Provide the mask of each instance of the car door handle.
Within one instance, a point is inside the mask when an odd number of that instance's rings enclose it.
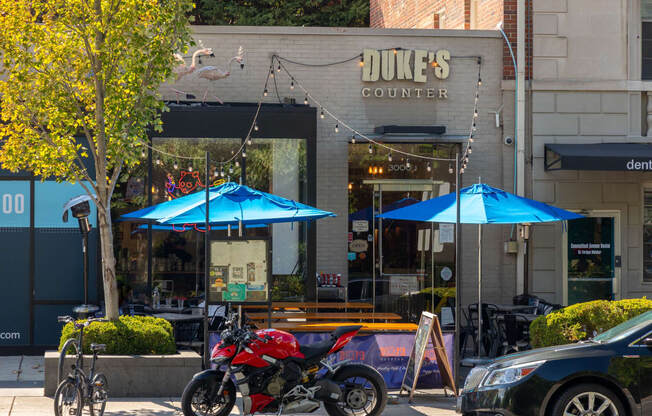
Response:
[[[623,355],[623,358],[640,358],[640,355]]]

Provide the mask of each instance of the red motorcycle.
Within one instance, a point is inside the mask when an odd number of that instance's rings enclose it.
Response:
[[[312,344],[300,346],[294,336],[284,331],[269,329],[252,331],[248,328],[234,328],[235,317],[231,317],[227,324],[228,328],[221,333],[221,341],[213,348],[210,361],[216,367],[196,373],[184,390],[181,401],[184,416],[228,416],[236,402],[236,386],[242,396],[243,405],[242,414],[247,415],[258,413],[272,413],[283,414],[310,413],[318,409],[321,402],[330,416],[377,416],[381,414],[387,402],[386,385],[380,373],[370,366],[342,361],[332,365],[327,363],[326,356],[342,349],[357,333],[362,326],[349,326],[337,328],[326,340]]]

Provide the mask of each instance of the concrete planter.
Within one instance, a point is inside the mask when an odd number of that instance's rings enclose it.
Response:
[[[182,351],[176,354],[168,355],[148,355],[138,356],[116,355],[100,355],[96,363],[96,370],[105,374],[107,378],[109,391],[109,397],[180,397],[185,386],[196,372],[201,371],[202,361],[201,356],[191,351]],[[55,351],[47,351],[45,355],[45,375],[44,396],[53,396],[57,386],[57,375],[59,352]],[[70,367],[74,362],[74,356],[70,355],[66,357],[65,370],[70,371]],[[84,361],[85,367],[89,366],[93,356],[85,356]]]

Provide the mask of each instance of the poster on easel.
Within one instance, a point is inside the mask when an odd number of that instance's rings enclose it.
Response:
[[[426,349],[429,339],[432,343],[439,371],[444,389],[449,388],[457,397],[457,391],[455,382],[445,347],[440,324],[437,316],[428,312],[422,312],[418,328],[415,337],[414,346],[409,358],[401,388],[399,395],[404,390],[409,393],[409,401],[411,402],[415,391],[421,369],[424,361]]]
[[[269,241],[265,239],[258,239],[254,240],[223,240],[211,241],[210,246],[209,283],[209,303],[219,302],[242,303],[267,303],[269,299],[268,252]]]

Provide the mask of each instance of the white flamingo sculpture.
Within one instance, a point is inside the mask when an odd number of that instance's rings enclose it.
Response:
[[[197,69],[197,77],[206,79],[210,81],[216,81],[228,77],[230,74],[231,65],[235,62],[239,63],[242,69],[244,66],[244,49],[240,45],[237,55],[233,57],[228,61],[226,70],[224,70],[214,66],[207,66]],[[210,87],[210,83],[206,89],[203,95],[202,101],[204,103]],[[223,105],[223,102],[218,96],[214,96],[219,103]]]
[[[204,48],[202,47],[194,52],[192,56],[191,64],[187,65],[182,55],[175,53],[173,55],[176,60],[180,64],[172,70],[176,75],[175,81],[177,81],[186,75],[193,73],[197,67],[197,62],[201,63],[201,56],[209,56],[214,57],[214,54],[211,48]],[[185,95],[187,99],[195,99],[194,95],[172,88],[171,90],[177,94],[177,103],[179,100],[179,95]]]

